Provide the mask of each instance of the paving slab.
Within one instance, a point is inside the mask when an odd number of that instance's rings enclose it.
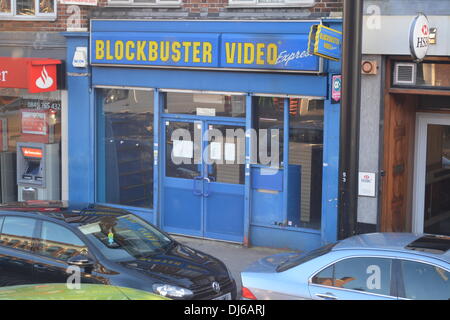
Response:
[[[288,252],[288,250],[277,249],[261,247],[245,247],[242,245],[226,242],[202,239],[180,236],[176,236],[172,235],[172,237],[181,243],[198,250],[211,255],[219,259],[226,264],[236,281],[238,289],[238,293],[240,296],[242,285],[240,277],[240,272],[254,262],[264,257],[283,252]]]

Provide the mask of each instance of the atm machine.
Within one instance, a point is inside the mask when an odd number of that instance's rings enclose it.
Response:
[[[18,201],[39,200],[60,200],[60,170],[59,143],[50,144],[33,142],[17,142],[17,171]]]

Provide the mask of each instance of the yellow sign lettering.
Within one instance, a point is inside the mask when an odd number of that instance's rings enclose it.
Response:
[[[158,43],[155,41],[149,41],[148,46],[149,47],[148,52],[148,61],[150,61],[152,62],[157,60],[158,59],[158,55],[157,51],[158,49]]]
[[[134,60],[135,56],[135,53],[131,50],[135,48],[135,43],[132,41],[127,41],[126,44],[126,53],[125,55],[127,60],[130,61]]]
[[[113,56],[111,54],[111,42],[112,41],[108,40],[106,42],[106,60],[113,60]]]
[[[212,48],[213,50],[212,44],[208,42],[204,42],[203,45],[203,63],[212,63]]]
[[[190,47],[192,46],[192,42],[182,42],[182,44],[184,48],[184,62],[189,62],[190,52]]]
[[[172,57],[172,61],[177,62],[179,62],[181,58],[181,50],[180,52],[181,44],[178,42],[173,42],[172,45],[172,53],[173,51]]]
[[[122,60],[124,55],[124,45],[123,41],[119,40],[115,42],[114,49],[114,56],[116,60]]]
[[[104,54],[105,45],[104,41],[100,40],[96,40],[95,42],[95,46],[96,50],[95,49],[96,55],[96,60],[100,60],[104,59]]]
[[[248,65],[252,64],[255,59],[255,47],[253,43],[245,43],[244,46],[244,64],[248,64]]]
[[[201,61],[199,56],[200,54],[200,50],[199,48],[201,44],[201,42],[193,42],[192,57],[192,62],[196,63],[200,63]]]
[[[233,64],[235,59],[236,43],[232,43],[226,42],[225,44],[226,58],[226,62],[229,64]]]
[[[137,41],[137,60],[142,61],[146,61],[145,49],[146,43],[147,45],[146,41]]]
[[[160,60],[164,62],[166,62],[169,60],[169,56],[170,52],[169,47],[170,43],[167,41],[161,41],[160,44]]]

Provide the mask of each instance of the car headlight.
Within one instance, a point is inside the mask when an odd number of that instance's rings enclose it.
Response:
[[[153,287],[153,291],[158,294],[165,297],[174,298],[188,298],[192,296],[193,296],[193,292],[191,290],[184,288],[172,285],[164,284],[154,284]]]

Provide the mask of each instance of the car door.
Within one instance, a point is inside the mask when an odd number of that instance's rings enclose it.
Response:
[[[450,272],[442,267],[434,264],[411,260],[399,259],[401,276],[401,284],[399,290],[399,295],[400,299],[425,300],[450,300]]]
[[[0,225],[1,229],[0,234],[0,286],[24,285],[33,283],[32,274],[32,269],[33,261],[32,257],[33,239],[36,232],[36,220],[31,218],[16,216],[5,216],[0,218]]]
[[[69,265],[68,259],[79,254],[89,255],[88,247],[73,231],[59,224],[47,221],[39,221],[38,234],[38,244],[35,253],[33,268],[33,276],[35,283],[69,283],[76,284],[78,280],[81,283],[103,283],[103,279],[96,278],[93,274],[93,268],[81,268]]]
[[[392,279],[392,270],[393,262],[391,258],[369,257],[352,257],[345,258],[332,264],[316,273],[310,280],[309,287],[311,298],[315,300],[396,300],[397,296],[395,287],[395,283]]]

